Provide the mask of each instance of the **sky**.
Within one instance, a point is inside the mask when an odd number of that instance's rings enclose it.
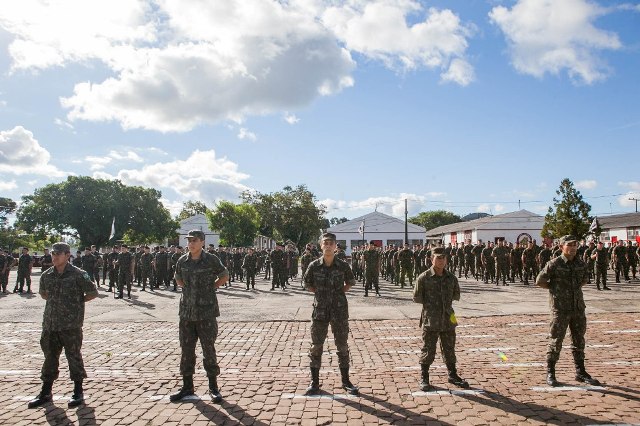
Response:
[[[640,1],[548,0],[367,0],[109,0],[9,0],[0,9],[0,195],[18,201],[46,184],[62,182],[70,175],[92,176],[161,190],[163,203],[175,215],[186,200],[200,200],[212,208],[219,200],[239,201],[238,194],[245,189],[267,193],[303,183],[327,209],[326,216],[354,218],[375,210],[402,218],[407,200],[410,217],[422,211],[444,209],[460,215],[476,212],[499,214],[523,208],[544,215],[564,177],[572,180],[597,216],[635,211],[640,189]]]

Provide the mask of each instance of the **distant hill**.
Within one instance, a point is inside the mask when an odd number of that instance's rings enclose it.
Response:
[[[468,221],[482,218],[486,217],[491,216],[490,214],[479,212],[475,212],[477,213],[471,213],[463,217],[462,216],[462,221]]]

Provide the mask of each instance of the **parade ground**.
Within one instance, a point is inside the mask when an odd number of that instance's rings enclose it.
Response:
[[[640,280],[616,285],[610,277],[611,291],[598,291],[593,283],[584,287],[588,321],[586,357],[587,371],[603,385],[590,387],[575,381],[569,332],[557,368],[557,378],[564,386],[553,388],[546,385],[545,356],[549,323],[547,290],[518,283],[503,287],[461,278],[461,301],[454,305],[458,319],[457,340],[458,373],[471,384],[465,391],[447,383],[447,371],[439,355],[431,368],[432,392],[419,392],[421,331],[418,325],[421,306],[412,302],[412,291],[381,280],[381,297],[365,296],[360,283],[349,292],[351,381],[360,387],[360,396],[348,395],[340,386],[340,375],[331,331],[326,342],[321,375],[321,395],[304,396],[309,383],[308,356],[313,295],[303,290],[298,279],[285,290],[270,290],[270,283],[259,278],[253,291],[239,281],[219,290],[220,331],[216,346],[221,372],[219,380],[224,401],[214,405],[206,394],[207,382],[199,346],[195,382],[197,396],[178,403],[171,403],[168,396],[182,386],[179,372],[178,305],[180,294],[164,288],[150,293],[135,286],[130,299],[117,300],[102,286],[99,298],[87,303],[82,351],[88,376],[85,382],[86,403],[75,409],[66,408],[73,389],[65,357],[61,356],[60,378],[54,383],[54,402],[38,409],[27,409],[27,402],[39,393],[42,356],[39,342],[44,301],[37,294],[39,273],[33,275],[33,294],[0,294],[0,353],[0,424],[13,425],[52,424],[107,425],[306,424],[433,424],[456,425],[503,424],[640,424]],[[12,272],[9,289],[16,282]]]

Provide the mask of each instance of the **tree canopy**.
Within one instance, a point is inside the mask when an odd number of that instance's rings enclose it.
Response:
[[[440,226],[456,223],[462,221],[461,217],[453,213],[443,210],[434,210],[436,211],[421,212],[417,215],[408,219],[409,222],[423,227],[427,230],[431,230]]]
[[[15,211],[16,207],[16,202],[9,198],[0,197],[0,228],[4,228],[7,223],[7,216]]]
[[[253,205],[245,203],[237,205],[228,201],[220,201],[213,210],[208,210],[206,214],[211,229],[216,230],[220,232],[220,241],[222,245],[240,247],[251,246],[257,234],[259,222],[258,214]]]
[[[113,240],[123,239],[128,242],[141,243],[160,241],[173,235],[178,227],[178,223],[172,219],[169,212],[160,201],[161,194],[158,190],[124,185],[118,180],[95,179],[87,176],[69,176],[65,182],[50,184],[35,190],[33,194],[22,197],[23,202],[17,213],[17,227],[31,233],[38,233],[68,235],[78,239],[81,246],[95,245],[100,246],[108,243],[112,224],[115,217],[115,235]]]
[[[189,200],[183,203],[183,207],[176,219],[179,221],[186,219],[198,214],[206,214],[208,210],[207,206],[203,202],[197,201]]]
[[[314,194],[309,191],[305,185],[299,185],[294,188],[287,186],[281,191],[265,194],[254,191],[244,191],[241,195],[241,199],[246,203],[253,205],[258,213],[260,219],[259,226],[259,231],[262,235],[276,239],[290,240],[300,249],[309,242],[316,241],[320,234],[320,230],[327,225],[324,216],[326,211],[325,207],[317,202]]]
[[[583,238],[588,232],[591,222],[589,215],[591,208],[589,204],[584,201],[582,196],[579,191],[575,188],[573,182],[567,178],[562,180],[559,188],[556,192],[558,198],[554,197],[553,202],[554,206],[549,208],[547,212],[541,234],[544,238],[559,238],[564,235],[574,235],[579,238]]]

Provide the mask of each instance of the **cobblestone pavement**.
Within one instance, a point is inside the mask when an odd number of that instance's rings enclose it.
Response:
[[[182,403],[170,403],[167,396],[180,386],[178,330],[175,322],[177,294],[165,290],[153,296],[136,291],[132,301],[113,301],[106,292],[103,299],[93,301],[91,318],[85,323],[83,353],[89,376],[85,384],[86,404],[76,409],[66,408],[72,389],[65,357],[61,356],[61,376],[54,386],[55,401],[42,408],[30,410],[25,405],[40,390],[39,369],[43,359],[39,345],[42,303],[12,294],[0,299],[8,309],[0,311],[0,347],[2,351],[0,378],[0,424],[131,424],[135,425],[212,424],[614,424],[640,424],[640,310],[636,309],[638,283],[624,284],[609,293],[587,288],[588,304],[602,303],[588,314],[587,349],[587,370],[604,384],[600,387],[589,387],[575,381],[568,335],[557,370],[564,387],[550,389],[545,382],[545,353],[549,316],[535,311],[544,307],[545,291],[520,285],[497,289],[462,280],[464,308],[458,310],[459,323],[457,349],[459,373],[470,382],[471,390],[459,390],[446,382],[446,369],[438,357],[430,372],[435,391],[418,392],[420,371],[417,361],[421,344],[415,305],[409,301],[409,291],[385,283],[384,298],[363,298],[358,288],[349,297],[350,305],[361,310],[351,321],[352,382],[360,386],[361,396],[347,395],[340,387],[340,377],[331,332],[327,340],[321,373],[322,394],[314,397],[303,396],[308,383],[309,311],[298,311],[286,320],[268,320],[271,311],[285,305],[307,309],[312,300],[298,289],[279,296],[267,291],[224,290],[221,295],[220,333],[216,347],[222,372],[219,380],[224,401],[214,405],[206,395],[207,383],[200,352],[195,379],[197,397]],[[483,299],[489,307],[496,298],[516,299],[525,306],[530,297],[534,312],[499,315],[481,309]],[[391,307],[407,314],[378,319],[379,311]],[[15,312],[28,301],[37,306],[17,319]],[[112,315],[101,304],[114,305],[121,318]],[[158,298],[166,303],[152,310],[148,305]],[[159,310],[172,316],[160,322],[155,316]],[[248,321],[238,320],[248,308]],[[145,310],[155,314],[139,316]]]

